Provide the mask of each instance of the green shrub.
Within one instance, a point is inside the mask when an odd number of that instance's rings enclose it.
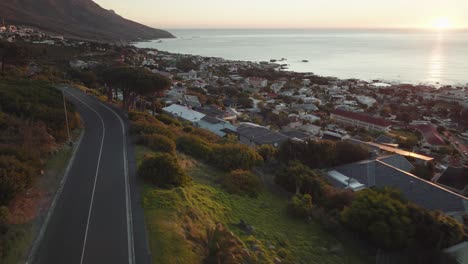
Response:
[[[187,133],[191,133],[193,131],[193,127],[191,126],[186,126],[183,128],[183,132]]]
[[[221,138],[215,134],[205,129],[200,128],[192,127],[192,131],[190,133],[204,140],[211,142],[216,142],[220,141]]]
[[[222,179],[222,185],[228,192],[238,194],[244,194],[248,195],[252,197],[256,197],[261,190],[262,185],[260,180],[258,176],[248,171],[240,170],[233,171],[227,176]]]
[[[214,148],[212,156],[212,161],[215,166],[223,170],[229,171],[238,169],[249,170],[258,165],[263,161],[261,156],[257,152],[251,148],[247,146],[239,144],[227,144],[225,145],[219,145]]]
[[[175,156],[165,153],[156,153],[145,158],[139,168],[138,171],[139,176],[155,185],[159,187],[168,188],[174,187],[183,186],[187,185],[191,180],[190,178],[179,164],[177,159]]]
[[[143,135],[139,137],[139,144],[141,144],[147,146],[152,150],[156,152],[163,152],[171,154],[175,154],[176,149],[176,145],[174,141],[166,136],[154,134],[150,134],[152,135]]]
[[[156,134],[162,135],[167,137],[173,139],[175,138],[174,134],[170,129],[166,128],[163,124],[155,123],[144,121],[135,121],[137,122],[132,122],[130,129],[130,133],[135,135]]]
[[[172,125],[181,127],[182,126],[181,122],[165,114],[160,114],[156,116],[157,119],[167,125]]]
[[[288,205],[288,211],[294,216],[304,218],[311,216],[313,208],[312,197],[312,196],[308,194],[302,195],[299,194],[292,197],[292,198]]]
[[[152,123],[159,123],[159,121],[152,115],[144,112],[136,111],[129,111],[128,115],[128,119],[131,121],[144,121]]]
[[[205,141],[198,137],[192,135],[183,136],[178,138],[176,142],[178,150],[197,159],[208,160],[210,159],[213,150],[211,144]]]

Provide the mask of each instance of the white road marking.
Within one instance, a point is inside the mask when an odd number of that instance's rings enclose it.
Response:
[[[66,92],[91,110],[96,113],[100,120],[103,128],[103,130],[100,149],[99,154],[94,182],[92,193],[88,215],[85,234],[84,239],[81,257],[80,264],[83,264],[86,247],[87,240],[89,228],[92,211],[93,206],[94,198],[97,182],[99,172],[100,164],[102,153],[105,136],[105,132],[106,130],[104,121],[101,115],[94,109],[86,103],[71,93],[67,91]]]
[[[121,124],[122,129],[123,143],[123,159],[124,165],[125,187],[126,204],[127,226],[127,238],[128,248],[129,264],[134,264],[135,262],[134,246],[133,229],[132,209],[131,206],[131,195],[129,183],[128,172],[128,165],[126,139],[126,134],[124,122],[123,120],[113,109],[102,103],[101,104],[102,106],[112,112],[119,120]]]

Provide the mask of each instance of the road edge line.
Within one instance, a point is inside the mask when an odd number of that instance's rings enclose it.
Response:
[[[82,140],[86,132],[86,128],[84,125],[76,145],[75,143],[74,148],[71,159],[69,161],[63,177],[55,194],[52,202],[47,212],[46,218],[42,224],[38,234],[35,239],[31,248],[29,252],[26,264],[33,263],[34,259],[36,256],[39,245],[42,242],[44,234],[47,229],[49,222],[57,204],[57,202],[62,194],[63,190],[68,178],[71,168],[74,163],[77,151],[81,146]]]

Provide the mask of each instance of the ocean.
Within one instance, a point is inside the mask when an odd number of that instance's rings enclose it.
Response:
[[[364,80],[378,80],[394,82],[403,82],[416,84],[451,85],[468,85],[468,30],[448,31],[413,30],[367,30],[309,29],[305,30],[291,29],[268,30],[238,29],[208,29],[198,30],[194,29],[184,30],[178,29],[170,31],[178,38],[136,43],[135,46],[143,48],[153,48],[174,53],[189,54],[223,58],[233,60],[264,61],[287,59],[280,64],[288,64],[288,70],[300,72],[310,72],[324,76],[332,76],[340,78],[356,78]]]

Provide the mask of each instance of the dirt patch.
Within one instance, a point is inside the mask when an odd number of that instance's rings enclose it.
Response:
[[[32,188],[19,195],[10,203],[9,208],[10,212],[9,216],[7,220],[8,224],[15,225],[24,224],[30,222],[36,218],[41,212],[47,208],[50,201],[50,197],[47,193],[42,190],[36,188]]]

